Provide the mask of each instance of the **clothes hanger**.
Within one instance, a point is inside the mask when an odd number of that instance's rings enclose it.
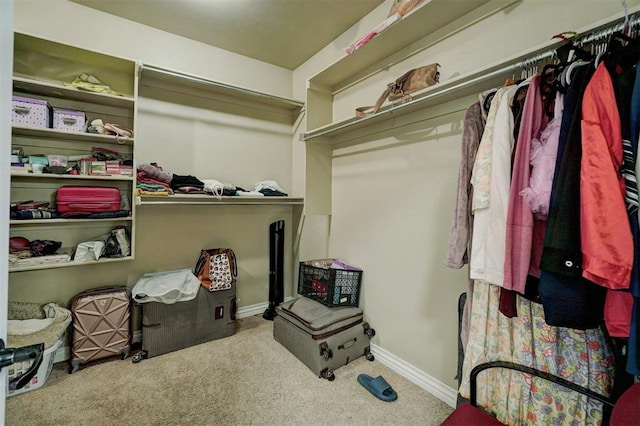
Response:
[[[618,32],[612,34],[608,44],[606,60],[608,66],[614,66],[622,70],[627,70],[635,66],[640,59],[640,39],[632,37],[622,32]]]
[[[591,62],[581,59],[577,59],[570,63],[565,69],[560,77],[560,81],[564,88],[568,88],[571,83],[571,75],[575,69],[581,66],[587,65]]]

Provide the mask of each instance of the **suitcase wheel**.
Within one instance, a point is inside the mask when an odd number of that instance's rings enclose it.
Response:
[[[321,376],[320,377],[328,380],[329,381],[334,381],[335,379],[335,375],[332,370],[326,369],[321,372]]]
[[[130,347],[127,347],[120,355],[121,359],[123,360],[127,358],[129,356],[130,352]]]
[[[367,322],[363,323],[363,326],[365,334],[367,337],[371,338],[376,335],[375,330],[376,329],[371,328]]]
[[[133,363],[137,363],[148,357],[148,352],[143,350],[138,352],[133,355],[132,360]]]
[[[374,361],[375,357],[374,356],[370,351],[370,347],[368,345],[365,349],[365,354],[364,352],[365,358],[369,361]]]
[[[75,359],[70,361],[69,374],[72,374],[80,370],[80,366],[83,362],[83,361],[79,359]]]
[[[320,356],[327,360],[331,358],[332,358],[333,354],[332,350],[329,348],[326,342],[324,342],[319,346],[320,352]]]

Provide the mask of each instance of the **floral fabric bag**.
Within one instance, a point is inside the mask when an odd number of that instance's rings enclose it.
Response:
[[[235,254],[232,249],[224,248],[216,248],[212,249],[202,250],[197,263],[194,269],[194,273],[200,281],[202,286],[210,291],[217,291],[230,289],[237,277],[237,264]]]

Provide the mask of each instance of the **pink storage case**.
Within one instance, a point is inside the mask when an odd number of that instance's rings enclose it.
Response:
[[[120,210],[120,192],[118,188],[110,187],[93,187],[71,186],[63,186],[57,189],[56,199],[57,209],[60,214],[67,213],[89,213],[116,212]]]

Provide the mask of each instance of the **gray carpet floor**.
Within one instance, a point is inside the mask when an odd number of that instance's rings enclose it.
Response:
[[[378,361],[371,362],[362,357],[336,370],[336,379],[332,382],[319,378],[272,337],[272,323],[257,316],[239,320],[236,335],[151,358],[133,365],[130,358],[123,361],[118,359],[87,366],[73,374],[68,374],[67,363],[56,363],[46,384],[41,388],[8,398],[6,406],[6,425],[13,425],[329,425],[439,425],[453,409]],[[390,403],[378,400],[358,383],[356,378],[361,372],[374,376],[382,375],[396,390],[399,399]]]

